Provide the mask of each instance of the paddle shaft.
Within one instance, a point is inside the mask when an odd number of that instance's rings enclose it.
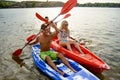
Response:
[[[68,37],[74,40],[79,43],[80,42],[75,39],[71,37]]]
[[[41,31],[39,31],[36,36],[33,37],[35,38],[33,38],[25,44],[22,48],[22,50],[33,40],[39,35]]]

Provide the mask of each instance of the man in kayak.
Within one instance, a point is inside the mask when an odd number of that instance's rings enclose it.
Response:
[[[62,46],[66,46],[68,50],[72,51],[71,47],[71,43],[72,45],[73,43],[78,50],[83,56],[85,55],[80,48],[78,43],[76,43],[76,41],[72,39],[71,39],[70,35],[70,31],[68,27],[68,23],[65,19],[64,21],[62,21],[60,28],[60,33],[58,34],[59,44]]]
[[[59,30],[56,26],[56,24],[51,21],[49,24],[49,26],[46,25],[48,24],[42,24],[41,27],[41,32],[37,38],[36,39],[36,40],[28,44],[32,45],[38,43],[40,43],[41,49],[40,47],[41,51],[40,57],[55,70],[59,73],[64,76],[68,76],[66,74],[58,69],[57,68],[53,62],[51,61],[54,60],[61,59],[62,62],[69,68],[74,72],[76,72],[70,65],[63,55],[60,53],[55,52],[51,51],[50,50],[50,45],[53,37],[57,36],[59,32]],[[54,28],[56,30],[54,32],[50,32],[50,27]]]

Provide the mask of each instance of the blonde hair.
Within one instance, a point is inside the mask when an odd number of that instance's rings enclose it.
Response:
[[[63,21],[62,22],[60,28],[60,29],[64,28],[64,25],[66,28],[65,23],[69,23],[65,20]]]
[[[65,23],[69,23],[65,20],[63,21],[62,22],[60,28],[60,30],[64,29],[68,34],[69,32],[69,28],[65,26]]]

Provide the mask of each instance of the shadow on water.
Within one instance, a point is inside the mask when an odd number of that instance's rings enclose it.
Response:
[[[24,59],[19,58],[21,57],[16,57],[12,56],[12,58],[16,63],[20,65],[21,69],[23,66],[33,74],[36,78],[35,80],[51,80],[44,75],[46,74],[43,74],[34,64],[32,67],[28,65],[24,62]],[[33,80],[34,80],[34,79],[33,78]]]
[[[21,57],[16,57],[12,56],[12,59],[16,62],[18,62],[16,63],[20,65],[21,68],[25,63],[23,61],[25,60],[20,58]]]
[[[103,74],[99,74],[93,73],[95,75],[101,80],[106,80],[104,75]]]

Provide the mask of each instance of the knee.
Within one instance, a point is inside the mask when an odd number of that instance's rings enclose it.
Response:
[[[74,44],[77,44],[76,41],[73,41]]]
[[[48,61],[50,61],[52,59],[48,56],[46,56],[45,60]]]
[[[60,58],[65,57],[60,53],[58,53],[57,57]]]
[[[67,42],[66,45],[69,46],[72,44],[69,42]]]
[[[79,46],[79,43],[77,43],[75,44]]]

